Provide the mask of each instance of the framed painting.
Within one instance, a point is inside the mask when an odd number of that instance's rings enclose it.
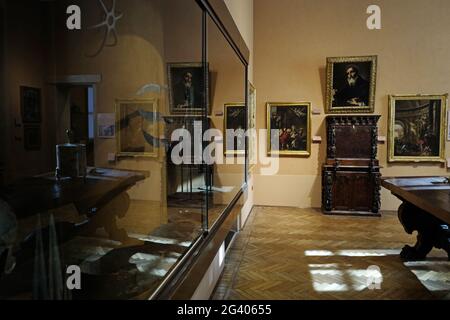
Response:
[[[25,125],[24,128],[24,147],[26,151],[39,151],[41,148],[41,126],[39,125]]]
[[[446,93],[445,95],[393,95],[389,96],[389,139],[388,158],[389,162],[445,162],[445,120],[447,112],[447,103],[448,97]]]
[[[20,97],[22,120],[23,123],[41,123],[41,91],[39,88],[35,88],[31,87],[21,86],[20,89]]]
[[[361,56],[359,57],[335,57],[327,58],[327,73],[326,106],[326,113],[330,114],[339,113],[373,113],[374,109],[376,85],[377,63],[377,56]]]
[[[224,105],[224,127],[225,131],[224,136],[224,151],[225,155],[245,155],[246,138],[245,134],[246,128],[246,108],[244,103],[230,103]]]
[[[252,171],[256,163],[257,142],[256,123],[256,89],[249,81],[248,86],[248,133],[249,140],[248,145],[248,153],[249,171]]]
[[[268,139],[268,151],[269,155],[304,156],[309,157],[311,154],[311,105],[309,102],[289,103],[274,103],[268,102],[267,107]]]
[[[116,103],[117,140],[118,156],[132,156],[157,157],[157,149],[160,143],[158,135],[159,120],[157,114],[157,101],[153,99],[147,100],[117,100]]]
[[[204,104],[209,104],[209,99],[204,99],[204,93],[208,91],[208,72],[204,73],[204,68],[202,63],[168,63],[168,74],[169,92],[170,112],[173,114],[203,114],[206,107],[209,114],[209,107]]]

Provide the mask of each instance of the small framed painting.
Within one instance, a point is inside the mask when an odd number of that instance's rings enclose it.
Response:
[[[97,114],[97,122],[98,138],[107,139],[111,139],[115,138],[115,132],[116,128],[115,121],[116,117],[114,113],[101,113]]]
[[[25,125],[24,128],[24,147],[26,151],[39,151],[41,148],[41,126],[39,125]]]
[[[41,91],[39,88],[35,88],[22,86],[20,88],[20,98],[22,119],[23,123],[41,123]]]

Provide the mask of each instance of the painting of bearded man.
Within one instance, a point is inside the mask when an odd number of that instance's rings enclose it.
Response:
[[[327,113],[369,113],[373,112],[374,103],[376,72],[376,64],[377,58],[375,56],[371,57],[328,58],[327,69],[328,76],[327,89]]]

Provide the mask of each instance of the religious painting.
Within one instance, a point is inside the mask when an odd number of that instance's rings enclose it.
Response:
[[[267,110],[268,136],[268,151],[269,155],[304,156],[309,157],[311,154],[311,105],[307,102],[301,102],[299,103],[267,103]]]
[[[376,83],[377,63],[377,56],[364,56],[360,57],[337,57],[327,58],[327,76],[326,113],[330,114],[339,113],[373,113],[374,107]]]
[[[445,122],[447,106],[447,95],[390,95],[389,100],[389,162],[396,162],[401,161],[406,162],[445,162]]]
[[[153,100],[116,100],[116,114],[118,142],[118,156],[139,156],[156,157],[157,153],[156,148],[159,147],[160,141],[158,136],[159,118],[157,111],[157,101]]]
[[[20,101],[21,105],[22,123],[41,123],[41,91],[39,88],[35,88],[22,86],[20,88],[20,94],[21,99]]]
[[[205,108],[209,109],[207,105],[209,103],[208,99],[204,99],[205,92],[208,92],[208,72],[204,73],[204,68],[202,63],[168,63],[168,70],[169,95],[170,107],[171,114],[182,114],[186,115],[191,114],[201,114],[205,113]]]
[[[248,153],[249,171],[252,171],[256,163],[257,142],[256,123],[256,89],[249,81],[248,86],[248,134],[249,141],[248,146]]]
[[[224,121],[225,121],[224,125],[225,133],[224,132],[225,140],[224,149],[226,155],[245,155],[245,142],[246,138],[245,134],[246,130],[246,107],[244,103],[231,103],[225,104]]]

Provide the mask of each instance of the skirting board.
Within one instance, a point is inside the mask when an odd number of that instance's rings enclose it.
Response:
[[[274,175],[272,176],[254,175],[254,205],[263,206],[277,206],[307,208],[321,208],[321,176],[317,175]],[[381,210],[388,211],[393,211],[397,210],[401,202],[387,190],[383,188],[381,190]]]

